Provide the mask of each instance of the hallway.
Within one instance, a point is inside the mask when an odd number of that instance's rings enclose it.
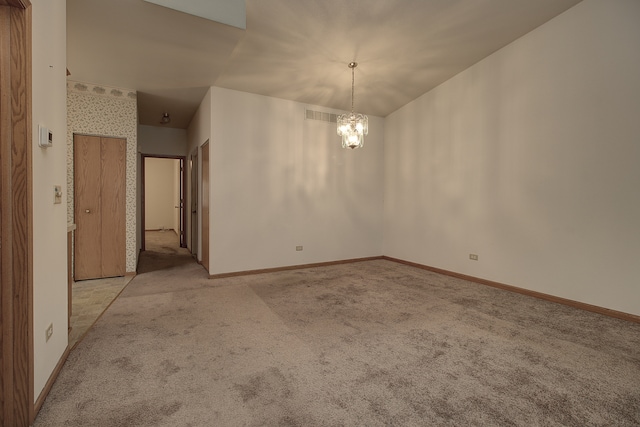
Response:
[[[188,249],[180,247],[179,240],[179,236],[172,230],[164,231],[145,231],[145,244],[146,250],[141,252],[137,272],[138,275],[150,272],[183,265],[195,261]]]

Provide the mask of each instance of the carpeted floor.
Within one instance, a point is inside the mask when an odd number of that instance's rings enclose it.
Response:
[[[192,262],[137,275],[72,353],[37,418],[35,426],[523,426],[640,426],[640,325],[598,315],[386,261],[380,260],[209,281],[203,268]]]
[[[134,276],[124,276],[77,281],[72,284],[72,315],[70,320],[69,347],[73,347],[93,325],[111,303],[128,284]],[[155,231],[146,230],[145,235],[146,252],[141,255],[140,266],[141,273],[167,268],[186,263],[192,262],[192,258],[187,249],[180,248],[179,238],[175,231],[171,230]]]
[[[145,251],[141,252],[139,263],[137,270],[137,274],[141,274],[148,273],[153,271],[166,269],[195,262],[189,251],[185,248],[180,247],[179,237],[174,230],[153,231],[145,230]]]

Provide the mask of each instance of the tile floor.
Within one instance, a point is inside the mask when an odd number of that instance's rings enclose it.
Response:
[[[72,303],[71,330],[69,334],[69,345],[71,349],[77,344],[113,301],[135,276],[124,276],[111,278],[87,280],[72,283]],[[174,231],[146,231],[146,251],[155,251],[169,253],[171,248],[175,247],[174,253],[179,247],[179,240]]]

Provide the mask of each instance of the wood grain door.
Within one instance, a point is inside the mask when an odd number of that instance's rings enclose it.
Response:
[[[126,171],[126,143],[125,139],[107,138],[101,138],[101,183],[101,231],[102,239],[101,243],[102,251],[101,262],[102,272],[101,277],[123,276],[126,271],[126,181],[125,177]]]
[[[201,237],[202,244],[202,264],[208,272],[210,271],[209,266],[209,223],[210,201],[209,193],[210,189],[209,174],[209,144],[207,141],[202,147],[202,239]]]
[[[75,280],[120,276],[124,275],[126,270],[126,236],[125,203],[126,143],[125,139],[80,135],[74,135],[75,204],[75,220],[76,224],[74,258]]]
[[[191,171],[191,176],[190,180],[191,186],[190,196],[191,228],[191,254],[197,257],[198,237],[198,232],[197,215],[198,205],[197,201],[198,195],[198,164],[197,147],[191,157],[190,161]]]
[[[32,91],[31,78],[32,63],[31,54],[31,2],[0,0],[0,242],[0,427],[19,427],[32,425],[34,415],[34,406],[33,303],[33,248],[32,187],[31,132]]]

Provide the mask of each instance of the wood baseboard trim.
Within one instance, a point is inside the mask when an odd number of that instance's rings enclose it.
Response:
[[[513,292],[556,303],[591,312],[636,323],[640,323],[640,316],[576,301],[543,293],[476,277],[424,265],[386,256],[382,256],[383,259],[418,268],[449,276],[458,278],[480,284]]]
[[[38,413],[45,401],[51,389],[64,365],[70,353],[71,349],[68,345],[67,347],[57,364],[44,387],[35,403],[34,408],[34,418]]]
[[[305,269],[309,268],[330,266],[344,264],[383,259],[385,257],[379,256],[371,257],[334,261],[306,264],[288,266],[271,268],[254,270],[250,270],[235,272],[209,275],[209,279],[216,279],[250,275],[269,273],[292,270]]]
[[[134,276],[134,278],[137,274],[136,270],[131,272],[125,272],[125,277]]]

